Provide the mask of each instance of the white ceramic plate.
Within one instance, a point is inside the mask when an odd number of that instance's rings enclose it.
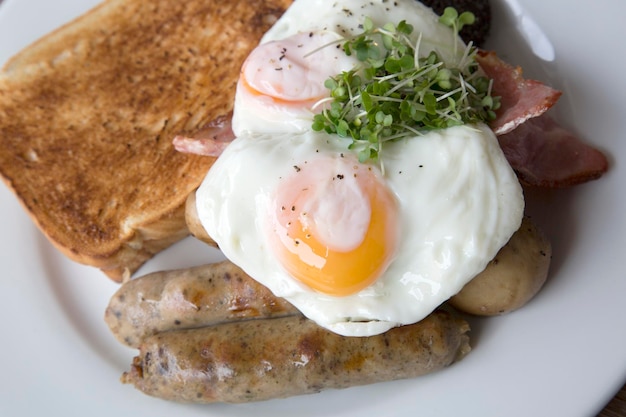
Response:
[[[610,154],[611,170],[603,179],[570,190],[529,195],[528,208],[553,241],[554,257],[550,280],[537,298],[522,310],[506,316],[474,321],[474,351],[463,361],[439,373],[414,380],[392,382],[258,404],[197,406],[175,404],[148,397],[117,380],[135,353],[114,341],[102,320],[103,310],[116,287],[98,271],[66,261],[37,231],[6,186],[0,187],[2,233],[0,237],[0,315],[4,321],[0,347],[0,416],[58,415],[71,416],[248,416],[378,416],[590,416],[597,413],[626,380],[626,273],[626,220],[625,172],[622,162],[626,156],[623,122],[626,112],[623,41],[626,30],[621,18],[626,14],[626,1],[598,0],[581,6],[565,0],[493,0],[493,31],[491,45],[510,62],[523,65],[526,74],[546,81],[566,92],[555,109],[558,119]],[[97,0],[5,0],[0,6],[0,64],[24,46],[92,6]],[[198,264],[217,255],[189,238],[152,260],[139,273]]]

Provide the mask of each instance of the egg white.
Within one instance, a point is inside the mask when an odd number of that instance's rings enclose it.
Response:
[[[419,1],[413,0],[388,1],[384,0],[342,0],[338,1],[316,0],[295,0],[288,10],[266,33],[262,38],[261,43],[285,38],[299,32],[320,31],[333,31],[345,38],[359,34],[363,31],[362,25],[365,18],[370,18],[376,26],[381,27],[390,22],[396,24],[403,20],[415,27],[411,38],[416,44],[421,33],[420,45],[421,56],[425,56],[431,51],[435,51],[447,62],[456,59],[462,51],[454,50],[454,42],[461,42],[457,45],[465,45],[450,29],[438,23],[438,16],[429,8]]]

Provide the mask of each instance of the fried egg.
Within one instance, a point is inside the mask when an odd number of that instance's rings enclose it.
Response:
[[[463,45],[462,40],[454,35],[452,31],[438,22],[438,16],[417,0],[394,1],[379,0],[375,1],[353,0],[332,1],[320,0],[296,0],[284,14],[263,37],[260,44],[250,55],[243,65],[237,87],[232,124],[235,135],[289,131],[296,132],[310,130],[312,116],[320,109],[311,109],[316,102],[328,95],[323,82],[328,78],[349,70],[357,65],[356,57],[347,57],[342,48],[340,40],[361,33],[364,19],[368,17],[378,26],[405,20],[416,28],[411,37],[414,43],[419,43],[420,56],[425,56],[435,50],[444,62],[453,62],[461,56],[463,48],[454,48],[454,44]]]
[[[493,132],[484,124],[458,126],[388,143],[376,162],[361,163],[348,147],[351,140],[311,130],[313,106],[329,93],[322,87],[325,79],[356,64],[332,43],[357,30],[365,15],[375,19],[380,25],[405,19],[415,27],[422,43],[444,55],[453,52],[451,30],[438,24],[434,13],[416,1],[395,2],[350,0],[334,2],[297,0],[244,63],[237,91],[233,124],[236,137],[212,167],[197,192],[196,201],[199,220],[227,257],[279,297],[284,297],[309,318],[331,331],[348,336],[371,336],[396,326],[418,322],[458,291],[485,267],[520,225],[524,207],[522,189],[501,150]]]

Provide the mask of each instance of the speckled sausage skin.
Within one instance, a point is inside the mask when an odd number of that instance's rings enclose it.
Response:
[[[166,271],[149,274],[127,282],[113,295],[105,312],[105,320],[115,337],[122,343],[132,347],[138,347],[144,337],[164,331],[208,326],[228,321],[258,318],[277,317],[300,314],[293,306],[283,299],[275,296],[265,287],[253,280],[239,268],[229,261],[181,270]]]
[[[148,395],[174,401],[206,403],[215,402],[240,403],[314,393],[327,389],[335,389],[390,380],[414,377],[435,371],[449,365],[469,352],[468,336],[469,324],[445,311],[436,311],[417,324],[399,327],[380,335],[369,337],[345,337],[330,332],[299,316],[237,322],[199,329],[161,333],[145,339],[129,371],[122,375],[122,382],[131,384]]]

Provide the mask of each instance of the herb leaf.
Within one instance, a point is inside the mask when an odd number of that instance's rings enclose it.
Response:
[[[353,139],[349,147],[356,151],[361,162],[377,159],[385,142],[419,135],[431,130],[476,122],[493,120],[500,104],[499,97],[491,96],[491,81],[482,75],[474,58],[476,51],[470,42],[458,64],[448,65],[433,51],[423,57],[419,57],[419,40],[415,46],[409,37],[414,28],[404,21],[394,24],[389,23],[381,27],[375,27],[371,19],[366,18],[363,24],[364,32],[347,40],[342,47],[347,55],[355,55],[362,64],[359,68],[330,77],[324,85],[330,90],[330,105],[314,116],[312,128],[316,131],[322,131]],[[460,15],[452,8],[447,7],[439,22],[451,27],[455,34],[465,25],[474,23],[474,16],[466,11]]]

